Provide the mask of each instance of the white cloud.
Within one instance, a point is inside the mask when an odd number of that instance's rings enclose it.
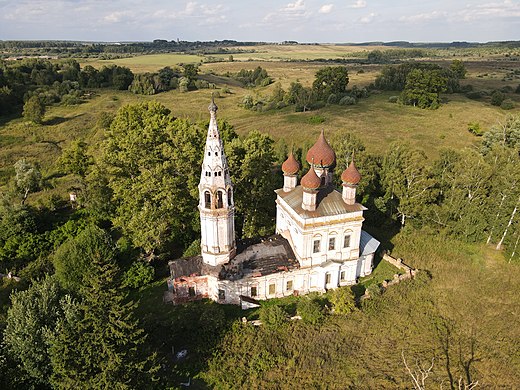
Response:
[[[446,12],[434,11],[430,12],[407,16],[402,16],[398,19],[403,22],[417,23],[421,23],[426,21],[435,20],[442,18],[446,18],[448,15]]]
[[[275,12],[268,13],[263,19],[263,22],[277,22],[277,23],[294,20],[299,20],[308,18],[311,14],[311,12],[307,10],[304,0],[297,0],[294,2],[288,4],[280,8]]]
[[[365,16],[360,18],[359,21],[360,23],[367,24],[372,22],[373,20],[377,15],[376,13],[371,13]]]
[[[108,23],[118,23],[131,16],[132,16],[130,12],[126,11],[117,11],[109,14],[103,17],[103,21],[104,21]]]
[[[322,6],[321,6],[318,12],[322,14],[327,14],[331,12],[334,6],[334,4],[326,4]]]
[[[305,10],[305,4],[304,0],[297,0],[293,3],[289,3],[284,7],[281,8],[281,11],[290,12]]]
[[[349,5],[348,8],[353,8],[357,9],[361,8],[365,8],[367,5],[365,0],[358,0],[353,4]]]

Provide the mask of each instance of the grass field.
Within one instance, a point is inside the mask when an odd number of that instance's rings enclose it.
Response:
[[[374,94],[353,106],[328,106],[312,112],[295,113],[291,107],[261,113],[244,109],[239,105],[246,94],[256,97],[268,97],[275,85],[252,89],[241,88],[237,83],[215,75],[263,66],[275,82],[286,88],[295,80],[310,86],[317,70],[326,65],[320,63],[275,61],[275,57],[282,54],[294,59],[312,56],[327,58],[362,51],[368,48],[328,45],[313,46],[271,45],[255,47],[256,51],[269,57],[268,61],[244,61],[205,63],[200,66],[199,73],[205,78],[214,78],[219,88],[228,87],[232,93],[227,94],[220,90],[221,97],[217,99],[220,117],[229,121],[239,134],[245,134],[254,129],[270,134],[276,140],[283,139],[290,145],[298,146],[315,140],[321,129],[325,129],[328,138],[339,137],[348,132],[356,134],[371,152],[383,153],[392,141],[401,140],[423,150],[431,158],[436,157],[441,149],[447,147],[459,149],[476,144],[478,139],[467,131],[468,122],[478,122],[483,129],[487,129],[508,115],[520,112],[520,94],[508,94],[516,103],[515,109],[508,111],[490,105],[488,100],[476,101],[459,94],[445,96],[450,100],[437,110],[425,110],[389,103],[387,98],[398,93]],[[98,153],[103,134],[95,125],[100,112],[116,112],[122,105],[140,101],[157,100],[169,108],[175,116],[188,118],[194,121],[206,121],[208,117],[207,107],[213,90],[201,90],[184,93],[172,91],[150,96],[135,95],[127,91],[97,90],[92,98],[77,106],[54,106],[48,108],[43,126],[27,124],[22,118],[6,118],[0,125],[0,186],[5,185],[14,172],[12,167],[15,161],[23,157],[40,164],[45,175],[50,175],[63,147],[76,138],[90,143],[92,153]],[[514,75],[514,61],[491,61],[484,59],[466,62],[469,74],[462,84],[472,84],[476,90],[491,90],[508,86],[515,88],[520,82],[520,75]],[[165,66],[186,62],[200,61],[203,57],[179,54],[159,54],[106,61],[97,60],[88,63],[98,67],[111,62],[126,66],[136,72],[155,71]],[[381,65],[359,65],[349,66],[349,86],[365,86],[373,82],[381,69]],[[324,119],[321,124],[314,124],[310,118],[318,115]],[[453,58],[435,61],[447,65]],[[56,178],[53,185],[61,187],[60,178]]]

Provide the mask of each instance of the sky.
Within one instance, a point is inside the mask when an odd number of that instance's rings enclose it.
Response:
[[[482,42],[502,40],[520,40],[520,0],[418,0],[414,1],[394,0],[255,0],[202,0],[192,1],[170,0],[0,0],[0,40],[47,40],[118,41],[149,41],[156,39],[196,41],[194,40],[224,40],[279,42],[286,40],[326,43],[382,41],[441,42],[461,41]]]

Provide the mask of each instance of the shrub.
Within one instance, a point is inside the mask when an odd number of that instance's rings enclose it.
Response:
[[[321,308],[317,302],[306,297],[304,297],[297,303],[297,313],[301,316],[303,321],[311,324],[316,325],[321,322],[324,316],[322,312]]]
[[[331,291],[329,300],[330,300],[333,309],[336,314],[348,314],[355,310],[355,306],[354,295],[350,287],[341,287]]]
[[[502,92],[498,91],[494,91],[491,96],[491,104],[495,106],[500,106],[505,99],[505,95]]]
[[[483,96],[481,91],[473,91],[466,93],[465,96],[470,99],[475,100],[481,99]]]
[[[397,103],[399,99],[399,97],[397,96],[391,96],[388,98],[388,102],[391,103]]]
[[[515,90],[515,93],[520,94],[520,83]]]
[[[508,99],[506,99],[501,103],[500,108],[505,110],[509,110],[514,108],[514,104],[512,100]]]
[[[262,322],[262,323],[266,328],[275,329],[280,327],[286,321],[287,315],[283,308],[277,305],[273,305],[271,306],[262,306],[259,311],[259,318]]]
[[[320,124],[324,122],[325,122],[325,118],[323,116],[319,115],[313,115],[315,116],[311,116],[308,120],[308,123],[313,124]]]
[[[142,261],[135,261],[132,265],[125,273],[123,277],[123,286],[134,288],[138,288],[144,286],[152,281],[154,277],[155,272],[154,268],[150,265]]]
[[[338,96],[335,94],[330,94],[327,99],[327,104],[337,104],[339,100]]]
[[[357,101],[354,97],[348,96],[344,96],[339,102],[340,105],[346,106],[350,105],[354,105],[358,102]]]
[[[477,122],[473,122],[468,124],[468,131],[473,134],[477,136],[481,136],[483,135],[483,131],[481,128],[479,123]]]

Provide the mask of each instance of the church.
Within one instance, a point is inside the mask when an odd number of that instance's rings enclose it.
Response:
[[[165,299],[175,304],[199,299],[208,298],[220,303],[241,305],[245,308],[255,306],[259,300],[306,294],[313,291],[322,292],[342,286],[355,284],[358,278],[372,273],[374,255],[379,245],[378,241],[362,229],[364,206],[356,202],[356,189],[361,177],[353,160],[341,175],[342,193],[333,187],[333,174],[336,163],[336,155],[325,138],[323,131],[305,156],[310,168],[298,183],[299,164],[292,153],[282,165],[284,180],[283,188],[276,190],[276,234],[253,245],[238,245],[235,237],[233,187],[222,140],[217,125],[217,107],[213,100],[209,107],[210,118],[199,185],[199,208],[201,227],[201,255],[169,261],[170,275]]]

